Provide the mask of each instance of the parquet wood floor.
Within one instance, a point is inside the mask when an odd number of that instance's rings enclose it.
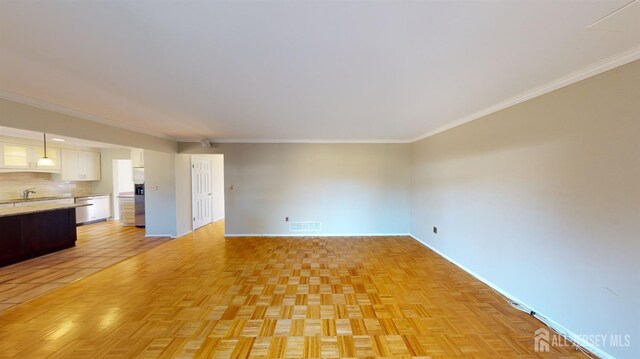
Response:
[[[145,229],[121,226],[118,222],[108,221],[77,227],[78,239],[75,247],[0,268],[0,312],[27,301],[97,272],[105,268],[165,242],[171,238],[145,238]]]
[[[0,357],[33,358],[49,356],[63,358],[145,358],[168,357],[188,358],[269,357],[278,358],[357,357],[506,358],[582,357],[571,349],[551,348],[552,352],[544,355],[533,352],[533,332],[542,326],[537,320],[512,308],[490,289],[434,253],[408,237],[308,238],[223,238],[223,223],[216,223],[137,255],[90,276],[0,314]]]

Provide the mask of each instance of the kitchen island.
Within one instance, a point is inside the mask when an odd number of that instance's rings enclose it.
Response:
[[[0,267],[17,262],[74,246],[77,238],[76,227],[76,208],[87,205],[80,204],[63,204],[49,203],[24,207],[0,208]]]

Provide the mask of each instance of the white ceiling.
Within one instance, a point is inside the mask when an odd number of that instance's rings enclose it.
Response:
[[[622,7],[631,0],[565,1],[249,1],[36,1],[0,0],[0,96],[58,109],[92,119],[179,139],[256,140],[408,141],[452,124],[618,54],[631,51],[640,47],[640,6],[637,2],[588,28],[594,22]]]

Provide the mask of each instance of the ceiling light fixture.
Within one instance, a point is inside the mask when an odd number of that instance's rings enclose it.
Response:
[[[46,133],[44,133],[43,136],[44,152],[44,156],[38,160],[37,165],[38,166],[50,166],[54,166],[54,162],[49,158],[47,156],[46,137]]]
[[[50,140],[54,141],[59,142],[65,142],[65,140],[61,138],[53,138]]]

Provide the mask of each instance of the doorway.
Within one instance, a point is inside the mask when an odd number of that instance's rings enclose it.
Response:
[[[213,222],[220,220],[224,218],[224,172],[223,155],[200,155],[191,157],[192,220],[193,218],[192,229],[194,230]]]
[[[119,159],[113,161],[113,177],[112,181],[113,189],[112,201],[113,215],[113,220],[120,220],[121,215],[120,212],[120,202],[121,196],[128,195],[133,196],[134,186],[132,171],[132,165],[131,160]]]
[[[211,160],[207,158],[197,157],[193,156],[191,160],[192,170],[192,203],[193,225],[194,230],[212,222],[212,203]]]

